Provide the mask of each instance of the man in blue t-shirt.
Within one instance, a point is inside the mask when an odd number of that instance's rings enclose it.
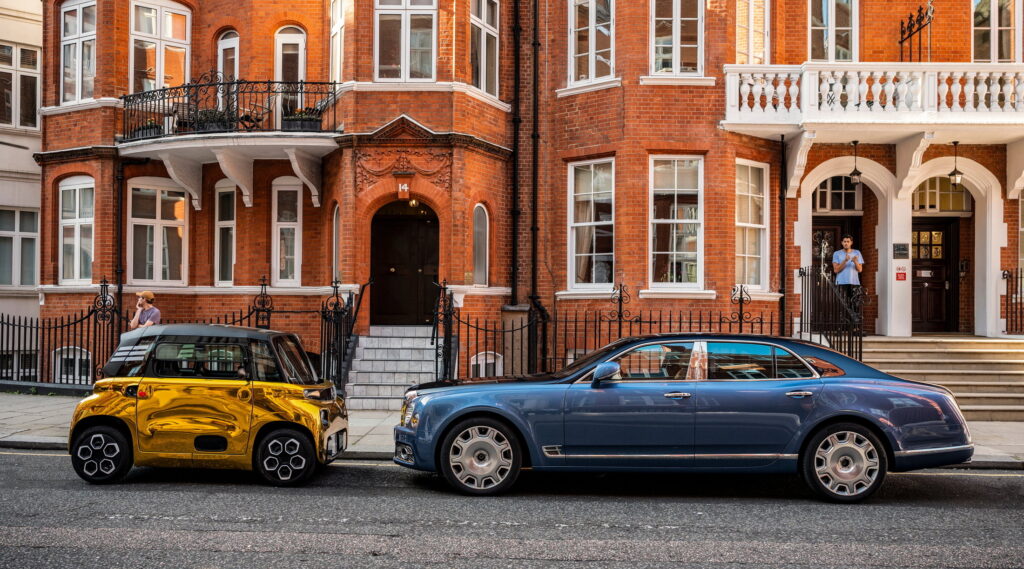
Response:
[[[846,299],[852,299],[859,290],[860,285],[859,274],[863,268],[864,260],[860,251],[853,248],[853,239],[851,235],[845,234],[841,241],[843,249],[835,251],[832,259],[833,269],[836,275],[836,283]]]

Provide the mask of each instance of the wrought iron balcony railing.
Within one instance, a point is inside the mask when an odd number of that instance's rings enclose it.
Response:
[[[337,82],[297,82],[226,80],[214,73],[202,76],[197,81],[179,86],[147,91],[123,96],[123,142],[172,136],[219,133],[284,131],[289,132],[330,132],[336,129]]]

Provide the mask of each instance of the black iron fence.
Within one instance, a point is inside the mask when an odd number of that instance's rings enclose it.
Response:
[[[1003,271],[1002,276],[1006,283],[1004,314],[1006,325],[1005,334],[1024,334],[1024,269],[1017,268]]]
[[[135,93],[123,96],[123,140],[130,141],[176,135],[235,132],[289,131],[309,132],[331,132],[337,128],[336,100],[338,84],[331,82],[308,82],[253,81],[226,79],[216,72],[210,72],[187,84]]]
[[[859,286],[841,289],[835,283],[831,274],[813,267],[804,267],[799,270],[801,299],[800,316],[792,332],[798,337],[826,345],[851,357],[861,360],[863,348],[863,308],[867,301],[863,288]]]
[[[0,380],[52,385],[57,384],[88,386],[101,378],[101,369],[118,345],[121,333],[128,330],[129,316],[121,311],[107,281],[103,280],[91,307],[73,315],[47,318],[19,317],[0,314]],[[371,283],[364,284],[358,293],[352,292],[342,295],[338,281],[332,282],[332,293],[317,309],[301,310],[275,309],[273,297],[267,291],[267,279],[263,277],[259,293],[247,308],[212,317],[186,320],[164,318],[163,323],[194,323],[235,325],[270,329],[277,322],[299,329],[305,343],[312,348],[310,355],[322,378],[330,380],[341,389],[345,386],[356,341],[355,326],[361,304],[362,293]],[[319,329],[318,336],[313,337],[309,331]]]

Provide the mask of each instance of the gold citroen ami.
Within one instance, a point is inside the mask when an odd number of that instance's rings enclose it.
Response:
[[[318,466],[334,460],[347,446],[348,419],[344,401],[330,382],[320,380],[296,336],[272,331],[221,325],[157,325],[123,334],[118,348],[103,369],[106,379],[95,382],[94,393],[81,401],[75,409],[70,428],[69,449],[76,474],[92,484],[114,483],[123,479],[134,466],[200,467],[254,470],[266,483],[283,486],[300,484],[308,480]]]

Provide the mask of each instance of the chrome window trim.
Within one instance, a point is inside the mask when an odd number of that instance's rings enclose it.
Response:
[[[947,447],[920,449],[898,451],[893,454],[898,457],[912,456],[948,452],[952,452],[971,449],[975,448],[973,444],[966,444]]]
[[[714,382],[731,382],[772,381],[779,381],[798,380],[803,379],[807,380],[812,379],[820,380],[821,376],[813,366],[809,365],[803,357],[789,349],[774,343],[764,341],[750,340],[722,339],[723,340],[714,339],[716,340],[702,340],[704,352],[709,353],[707,349],[707,344],[711,342],[718,343],[730,343],[755,344],[769,346],[786,352],[797,358],[808,370],[812,372],[812,377],[804,378],[781,378],[777,377],[773,378],[755,379],[717,379],[713,380],[709,379],[705,376],[701,381]]]

